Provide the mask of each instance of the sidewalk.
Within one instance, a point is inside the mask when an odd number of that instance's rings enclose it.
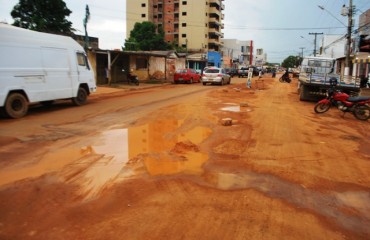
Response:
[[[140,83],[137,87],[137,85],[122,84],[118,84],[104,85],[97,85],[97,89],[95,93],[92,93],[92,95],[108,94],[117,92],[128,91],[132,91],[136,90],[145,89],[151,88],[160,87],[171,84],[172,83]]]

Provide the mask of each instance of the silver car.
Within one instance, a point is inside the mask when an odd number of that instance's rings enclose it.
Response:
[[[223,85],[226,84],[230,84],[231,79],[230,75],[227,74],[224,68],[211,67],[211,68],[206,69],[203,73],[202,77],[202,81],[203,85],[206,85],[207,83]]]

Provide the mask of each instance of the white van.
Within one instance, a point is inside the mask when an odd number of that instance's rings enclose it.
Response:
[[[96,86],[93,72],[90,66],[84,50],[76,41],[69,37],[32,31],[5,24],[0,24],[0,111],[9,117],[14,118],[20,118],[26,115],[29,107],[29,104],[39,102],[45,105],[51,104],[54,100],[63,99],[71,99],[75,105],[81,105],[85,103],[89,94],[96,91]]]

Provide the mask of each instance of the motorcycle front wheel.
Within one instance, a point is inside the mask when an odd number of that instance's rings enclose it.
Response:
[[[331,106],[330,102],[324,103],[320,102],[316,104],[314,108],[314,111],[317,113],[323,113],[327,112],[330,108]]]
[[[284,82],[283,78],[281,77],[280,76],[279,80],[281,83]]]
[[[357,106],[355,107],[353,112],[355,117],[360,120],[366,121],[367,120],[370,118],[370,107],[365,105],[360,105],[362,106]]]

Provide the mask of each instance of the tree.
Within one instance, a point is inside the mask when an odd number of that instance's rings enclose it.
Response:
[[[302,58],[298,56],[291,56],[287,57],[284,61],[283,60],[282,67],[287,68],[291,68],[298,67],[301,63],[302,62]]]
[[[73,30],[71,22],[66,19],[72,12],[67,7],[63,0],[19,0],[19,3],[15,5],[11,13],[12,18],[13,16],[14,22],[12,25],[41,32],[54,33],[54,34],[71,35]]]
[[[145,51],[154,50],[167,50],[171,47],[164,40],[164,32],[162,28],[159,28],[157,32],[155,24],[150,22],[143,22],[141,23],[135,23],[134,28],[130,33],[130,37],[125,42],[125,50],[141,50]]]

